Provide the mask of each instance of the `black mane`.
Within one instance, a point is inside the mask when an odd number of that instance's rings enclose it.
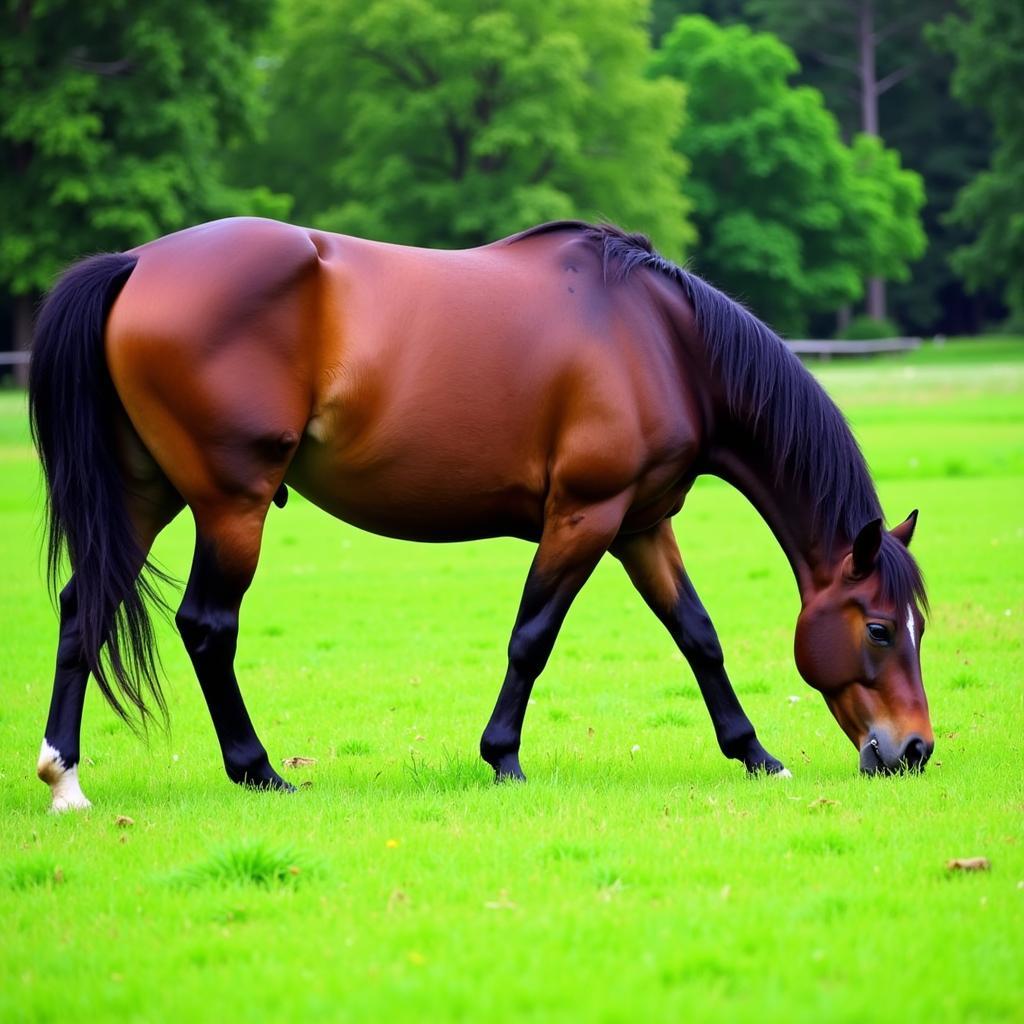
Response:
[[[540,225],[512,237],[509,241],[557,231],[580,231],[601,255],[605,283],[622,283],[639,267],[659,272],[682,286],[693,308],[697,324],[723,385],[730,412],[749,428],[769,458],[777,486],[796,486],[813,502],[815,525],[828,549],[854,538],[862,527],[883,513],[862,453],[842,413],[813,376],[767,325],[712,285],[657,253],[646,235],[627,233],[611,225],[593,225],[578,221],[563,221]],[[902,543],[885,531],[877,565],[884,598],[899,607],[914,601],[927,608],[923,579],[917,564]]]

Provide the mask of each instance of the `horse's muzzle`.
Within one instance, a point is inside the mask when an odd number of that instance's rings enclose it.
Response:
[[[873,730],[869,734],[868,739],[860,751],[860,771],[866,774],[891,774],[907,772],[919,772],[923,770],[934,749],[934,742],[926,740],[918,734],[912,734],[904,739],[898,748],[885,730]]]

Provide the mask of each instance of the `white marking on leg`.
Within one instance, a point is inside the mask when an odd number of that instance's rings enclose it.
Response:
[[[51,812],[58,813],[70,810],[85,809],[91,807],[91,803],[82,792],[78,778],[77,765],[67,767],[58,751],[44,739],[37,764],[37,775],[50,786],[52,795]]]
[[[916,632],[912,606],[908,605],[907,610],[907,618],[906,623],[912,645],[916,650]]]
[[[773,773],[773,777],[781,779],[786,779],[793,778],[792,772],[787,768],[783,768],[780,772]]]

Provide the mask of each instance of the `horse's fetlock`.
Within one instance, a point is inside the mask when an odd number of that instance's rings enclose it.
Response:
[[[37,776],[51,788],[51,811],[59,813],[68,810],[89,808],[91,804],[82,791],[78,778],[78,752],[61,752],[44,739],[37,762]]]
[[[262,745],[257,746],[253,745],[223,752],[226,773],[232,782],[240,784],[246,784],[268,779],[271,775],[276,774],[270,766],[268,754]]]
[[[502,760],[510,755],[518,753],[520,746],[520,738],[509,732],[495,732],[493,733],[485,733],[480,742],[480,749],[481,757],[488,763],[494,766]]]
[[[721,751],[726,757],[746,762],[750,758],[753,748],[760,747],[756,739],[756,735],[752,727],[733,734],[719,735],[718,740]]]

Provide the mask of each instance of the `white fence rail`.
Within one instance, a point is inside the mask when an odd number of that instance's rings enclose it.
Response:
[[[860,356],[911,351],[918,348],[923,343],[920,337],[902,337],[885,339],[854,341],[816,340],[785,340],[785,344],[797,355],[815,355],[825,359],[835,356]]]

